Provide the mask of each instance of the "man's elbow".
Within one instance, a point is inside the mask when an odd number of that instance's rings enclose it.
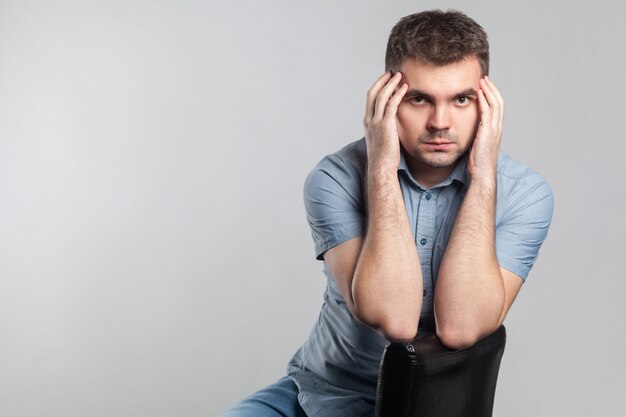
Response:
[[[360,321],[376,330],[386,338],[391,341],[402,340],[413,340],[417,336],[417,332],[419,321],[409,318],[385,317],[380,318],[370,317],[357,311],[355,317]]]
[[[437,336],[442,344],[448,348],[454,350],[459,350],[468,348],[472,346],[480,339],[480,335],[476,332],[471,331],[471,329],[449,328],[438,329],[437,330]]]
[[[405,340],[413,340],[417,335],[418,322],[411,322],[405,324],[401,323],[395,324],[389,324],[380,328],[380,330],[385,338],[386,338],[390,341]]]

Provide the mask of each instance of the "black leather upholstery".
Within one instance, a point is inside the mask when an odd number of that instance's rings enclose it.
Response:
[[[506,341],[506,332],[503,325],[497,331],[468,348],[456,351],[448,349],[440,343],[435,335],[410,342],[392,342],[385,350],[381,363],[377,390],[376,417],[491,417],[492,413],[498,372]]]

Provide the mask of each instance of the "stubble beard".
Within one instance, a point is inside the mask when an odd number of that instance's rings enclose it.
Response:
[[[431,168],[443,168],[453,166],[457,162],[461,155],[458,155],[457,152],[451,152],[436,151],[426,154],[420,154],[418,160],[424,165]]]
[[[419,153],[415,158],[422,164],[431,168],[443,168],[453,166],[462,155],[456,148],[446,151],[431,151],[424,153]],[[420,144],[427,142],[431,142],[442,139],[455,145],[458,145],[458,137],[449,133],[447,130],[433,130],[418,137],[417,142]]]

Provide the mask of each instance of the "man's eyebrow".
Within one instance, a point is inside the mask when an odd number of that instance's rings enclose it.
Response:
[[[411,97],[418,96],[423,97],[428,100],[432,100],[433,98],[431,95],[422,90],[416,89],[409,89],[405,94],[406,97]],[[453,95],[454,98],[464,96],[476,97],[477,93],[476,89],[472,88],[468,88]]]
[[[405,94],[405,96],[413,97],[414,96],[420,96],[430,100],[432,99],[432,96],[425,92],[421,90],[415,89],[409,89]]]
[[[473,88],[469,88],[467,89],[462,91],[455,95],[455,97],[466,96],[477,96],[477,91]]]

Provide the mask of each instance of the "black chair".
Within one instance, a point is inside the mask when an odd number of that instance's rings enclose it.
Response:
[[[393,342],[386,347],[381,363],[377,389],[376,408],[376,417],[491,417],[499,368],[506,341],[506,332],[503,325],[498,330],[468,348],[460,350],[451,350],[442,345],[435,335],[410,342]]]

